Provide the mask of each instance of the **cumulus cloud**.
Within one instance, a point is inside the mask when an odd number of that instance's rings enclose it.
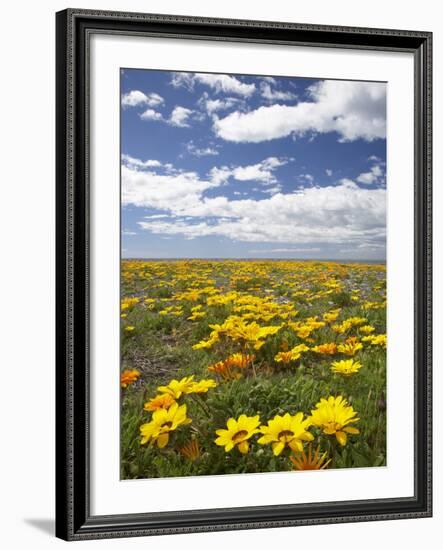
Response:
[[[193,90],[196,82],[205,85],[206,85],[212,89],[217,93],[230,93],[246,97],[252,96],[256,89],[255,84],[247,84],[243,82],[236,77],[224,74],[194,73],[173,73],[171,83],[175,87],[184,87],[189,90]]]
[[[226,196],[205,197],[205,191],[217,188],[217,183],[209,179],[201,179],[195,172],[183,172],[172,174],[160,174],[154,170],[140,170],[122,165],[122,204],[156,209],[165,212],[157,216],[169,216],[169,218],[148,217],[138,222],[140,228],[155,234],[166,236],[180,236],[191,239],[203,236],[213,236],[226,237],[234,241],[281,243],[285,245],[313,245],[321,243],[330,243],[357,246],[378,246],[384,241],[386,230],[386,190],[382,188],[363,189],[350,180],[344,180],[336,186],[306,188],[293,193],[277,193],[266,199],[243,199],[229,200]]]
[[[191,208],[200,203],[203,191],[215,186],[212,182],[200,179],[196,173],[192,172],[160,173],[153,170],[139,170],[133,167],[123,164],[121,169],[122,179],[122,204],[153,208],[171,212],[171,203],[176,203],[178,211],[188,208]]]
[[[150,159],[143,161],[139,159],[130,156],[130,155],[122,154],[122,161],[128,166],[138,168],[158,167],[162,166],[158,160]]]
[[[268,101],[272,102],[279,101],[292,101],[296,99],[297,95],[289,91],[283,91],[273,88],[268,81],[261,81],[260,88],[261,96]]]
[[[170,116],[168,123],[171,125],[179,127],[189,127],[188,120],[193,111],[190,109],[180,106],[176,106],[173,110]]]
[[[285,137],[291,135],[299,136],[309,132],[321,133],[336,132],[339,136],[340,141],[352,141],[360,138],[369,141],[386,137],[386,87],[384,83],[340,81],[327,80],[317,83],[310,88],[310,101],[299,102],[295,105],[274,104],[269,106],[263,106],[246,113],[236,111],[220,119],[215,117],[213,128],[216,135],[225,140],[235,142],[248,142],[255,143]]]
[[[154,107],[160,105],[164,103],[164,99],[158,94],[153,92],[148,94],[143,93],[139,90],[133,90],[122,95],[122,107],[128,107],[145,106]]]
[[[269,194],[270,195],[274,195],[281,192],[282,190],[282,186],[279,184],[271,187],[262,188],[261,191],[263,193]]]
[[[211,115],[216,112],[231,109],[235,107],[242,108],[246,105],[243,99],[231,97],[226,97],[222,99],[217,98],[215,99],[211,98],[207,92],[204,92],[198,101],[198,105],[209,115]]]
[[[370,169],[369,171],[359,174],[356,180],[360,183],[372,185],[373,184],[384,184],[386,179],[385,175],[384,164],[380,162],[376,162]]]
[[[149,108],[139,115],[142,120],[157,120],[155,121],[163,120],[163,117],[161,113],[150,108]]]
[[[262,161],[253,165],[239,166],[232,167],[224,166],[220,168],[216,167],[212,168],[210,172],[210,177],[212,181],[218,185],[225,182],[231,177],[238,181],[257,181],[266,184],[276,183],[276,179],[273,172],[279,167],[285,165],[289,160],[284,158],[268,157]]]
[[[163,122],[172,126],[185,128],[189,127],[189,119],[194,111],[185,107],[181,106],[176,106],[171,112],[169,117],[165,118],[161,113],[153,109],[149,108],[140,114],[140,118],[143,120],[158,121]]]

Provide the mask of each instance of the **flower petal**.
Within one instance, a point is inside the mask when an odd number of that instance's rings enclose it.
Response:
[[[348,426],[343,429],[343,431],[348,433],[351,434],[358,434],[360,433],[359,429],[352,427]]]
[[[248,453],[249,447],[248,441],[242,441],[238,446],[238,450],[243,454],[244,454]]]
[[[163,448],[168,444],[169,438],[169,433],[163,433],[158,436],[157,441],[156,441],[159,448]]]
[[[277,443],[273,443],[272,446],[273,452],[275,456],[279,456],[283,450],[285,446],[286,445],[282,442],[275,442]]]

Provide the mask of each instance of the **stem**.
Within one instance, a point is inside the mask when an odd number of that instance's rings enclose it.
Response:
[[[248,350],[246,344],[245,347],[244,352],[246,356],[249,355],[250,355],[251,359],[251,365],[253,373],[254,378],[258,377],[257,376],[256,370],[254,362],[254,356],[253,351],[251,351]],[[249,351],[249,353],[247,352]]]
[[[331,456],[331,463],[330,467],[333,468],[335,467],[336,459],[337,443],[335,435],[334,434],[330,440]]]
[[[191,397],[196,404],[198,405],[208,418],[211,418],[212,416],[208,407],[204,403],[201,399],[200,397],[195,394],[191,394]]]

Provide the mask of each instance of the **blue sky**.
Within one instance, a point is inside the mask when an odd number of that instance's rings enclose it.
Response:
[[[385,260],[386,213],[386,83],[257,76],[121,69],[121,113],[122,257],[154,258],[204,257],[216,258],[311,258]]]

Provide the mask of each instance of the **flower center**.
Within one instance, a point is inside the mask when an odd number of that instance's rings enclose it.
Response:
[[[234,434],[234,436],[232,438],[233,441],[236,442],[242,439],[249,434],[248,433],[246,430],[241,430]]]
[[[278,435],[278,439],[281,441],[289,441],[294,435],[294,433],[292,431],[288,430],[282,430]]]
[[[169,421],[163,424],[163,428],[169,428],[167,429],[171,428],[172,424],[172,423],[173,422]]]

